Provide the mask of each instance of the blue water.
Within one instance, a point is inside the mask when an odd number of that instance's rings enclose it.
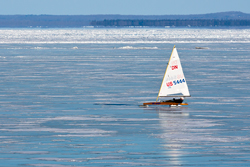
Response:
[[[8,42],[0,44],[0,138],[0,166],[45,166],[60,167],[83,166],[250,166],[250,97],[249,76],[250,48],[249,43],[210,43],[176,43],[187,83],[192,97],[184,99],[190,105],[177,108],[161,107],[151,107],[145,108],[139,107],[143,102],[155,100],[161,83],[170,54],[175,43],[41,43],[32,43],[32,38],[30,43],[12,43]],[[208,49],[194,49],[198,47],[208,47]]]

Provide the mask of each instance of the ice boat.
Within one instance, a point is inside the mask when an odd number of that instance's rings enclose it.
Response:
[[[164,75],[160,89],[157,97],[155,102],[151,102],[143,103],[143,106],[154,105],[166,105],[173,106],[188,105],[187,103],[183,103],[184,97],[190,97],[190,95],[186,80],[183,72],[179,56],[176,47],[174,46]],[[158,101],[159,98],[163,98],[165,97],[174,97],[172,100]],[[180,99],[175,99],[178,98]]]

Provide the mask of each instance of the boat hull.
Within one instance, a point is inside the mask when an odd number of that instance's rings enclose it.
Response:
[[[143,106],[152,105],[171,105],[169,106],[176,105],[174,106],[183,105],[189,105],[187,103],[183,103],[169,102],[146,102],[148,103],[143,103]]]

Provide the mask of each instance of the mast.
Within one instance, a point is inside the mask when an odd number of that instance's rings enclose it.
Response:
[[[175,45],[174,45],[171,55],[169,59],[168,64],[166,68],[164,76],[162,81],[161,86],[159,90],[158,95],[156,101],[157,102],[159,97],[160,91],[162,87],[165,77],[169,64],[170,61],[174,50],[175,49]]]

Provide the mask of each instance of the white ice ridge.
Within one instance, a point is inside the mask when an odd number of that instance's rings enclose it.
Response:
[[[50,44],[59,43],[125,43],[123,44],[130,43],[250,43],[250,29],[163,29],[152,29],[148,28],[136,29],[130,28],[132,29],[0,29],[0,43],[4,44],[7,43],[46,43]]]
[[[125,46],[123,47],[113,48],[116,49],[158,49],[158,47],[137,47],[129,46]]]

